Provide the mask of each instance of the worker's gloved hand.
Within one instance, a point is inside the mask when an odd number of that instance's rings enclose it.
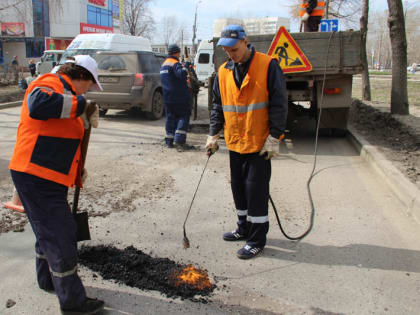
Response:
[[[88,173],[86,169],[84,168],[83,167],[81,174],[81,181],[83,186],[88,176]]]
[[[210,151],[211,154],[213,154],[217,151],[219,147],[217,141],[219,138],[220,137],[218,133],[217,135],[211,136],[209,135],[207,138],[206,147],[205,145],[206,152]]]
[[[267,153],[265,159],[271,159],[271,158],[279,155],[280,153],[280,143],[283,138],[284,138],[284,134],[282,134],[279,139],[275,138],[270,135],[268,136],[262,149],[259,154],[263,156],[266,152]]]
[[[188,60],[186,63],[185,61],[184,67],[188,69],[191,65],[191,64]]]
[[[304,22],[306,22],[309,18],[310,16],[306,11],[302,17],[301,16],[301,21]]]
[[[92,101],[88,100],[85,107],[85,110],[80,117],[82,118],[85,130],[86,129],[88,129],[90,125],[94,128],[97,128],[99,123],[99,109],[96,103]]]

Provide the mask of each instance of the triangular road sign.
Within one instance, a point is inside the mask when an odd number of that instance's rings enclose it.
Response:
[[[307,72],[312,70],[312,65],[289,33],[285,27],[281,26],[277,32],[274,38],[268,51],[268,55],[276,58],[279,60],[279,64],[282,69],[284,73]]]

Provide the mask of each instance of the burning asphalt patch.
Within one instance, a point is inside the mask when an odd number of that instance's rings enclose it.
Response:
[[[189,299],[197,302],[208,303],[207,299],[202,297],[209,296],[216,287],[210,281],[206,270],[195,268],[191,265],[179,264],[167,258],[154,258],[131,246],[127,247],[123,250],[110,246],[100,245],[98,246],[83,246],[79,251],[79,263],[100,274],[106,280],[112,280],[126,285],[144,290],[157,290],[168,297],[173,298]],[[201,296],[201,298],[196,298],[196,296]]]

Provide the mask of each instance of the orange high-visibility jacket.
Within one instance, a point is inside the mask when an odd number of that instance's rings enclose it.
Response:
[[[228,149],[242,154],[259,152],[262,148],[269,133],[269,116],[268,112],[269,100],[269,95],[267,87],[267,80],[268,68],[272,58],[259,52],[255,52],[247,73],[239,90],[236,84],[234,78],[233,70],[225,68],[226,63],[220,66],[218,73],[219,79],[219,85],[221,100],[225,121],[225,141]]]
[[[69,187],[73,186],[80,171],[78,166],[81,154],[80,144],[84,134],[83,120],[79,117],[83,112],[87,103],[83,96],[74,94],[74,89],[69,78],[64,75],[46,74],[31,83],[26,91],[22,105],[20,121],[18,128],[16,145],[9,166],[11,170],[28,173]],[[78,181],[78,185],[82,184]]]
[[[321,18],[324,14],[325,2],[323,1],[317,1],[317,5],[313,10],[310,15],[311,16],[321,16]],[[300,15],[301,17],[307,12],[306,9],[309,5],[308,0],[303,0],[303,2],[301,5]]]

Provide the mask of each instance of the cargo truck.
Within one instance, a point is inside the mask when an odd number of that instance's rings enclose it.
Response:
[[[343,32],[333,32],[289,33],[312,65],[312,70],[308,72],[285,73],[288,95],[289,108],[288,119],[288,129],[294,129],[293,124],[299,123],[299,116],[309,116],[317,119],[321,105],[322,113],[320,123],[320,128],[322,133],[340,136],[347,134],[347,124],[349,111],[352,100],[352,85],[353,75],[361,73],[363,69],[361,55],[361,31],[345,31]],[[214,56],[214,72],[209,85],[209,109],[211,108],[212,100],[211,88],[217,69],[227,60],[227,56],[221,47],[216,46],[218,38],[213,38]],[[248,36],[250,42],[258,51],[267,53],[275,35],[262,35]],[[324,75],[325,83],[323,89]]]

